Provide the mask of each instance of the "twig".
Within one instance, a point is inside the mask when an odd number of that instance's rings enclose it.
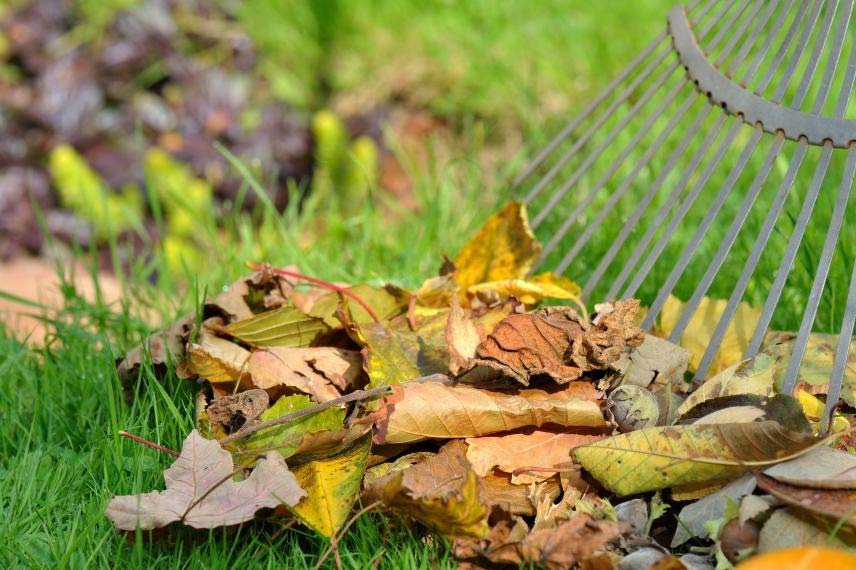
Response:
[[[359,390],[346,395],[269,420],[243,428],[234,433],[219,440],[220,446],[225,446],[235,441],[267,428],[288,423],[304,416],[316,413],[335,406],[355,401],[370,399],[384,394],[392,389],[389,385],[367,390]]]
[[[275,274],[296,279],[303,280],[339,293],[351,299],[361,305],[364,310],[369,314],[375,323],[379,323],[380,319],[370,306],[360,297],[351,291],[349,289],[324,280],[308,276],[300,273],[285,269],[277,268],[269,268]],[[247,262],[248,267],[256,271],[260,271],[265,268],[264,264],[251,262]]]
[[[377,501],[363,508],[353,515],[336,536],[332,538],[329,546],[319,559],[315,567],[315,570],[319,570],[326,560],[334,550],[338,553],[338,544],[353,524],[363,515],[381,505],[383,502]]]
[[[176,451],[151,441],[125,431],[118,431],[119,435],[146,446],[177,458],[180,454]]]

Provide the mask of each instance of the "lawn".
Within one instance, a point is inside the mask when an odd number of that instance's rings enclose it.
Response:
[[[329,543],[300,528],[285,530],[274,520],[206,533],[176,529],[152,544],[117,535],[102,513],[109,496],[159,489],[169,458],[117,436],[122,429],[176,449],[192,426],[195,386],[178,380],[171,369],[162,380],[146,367],[134,403],[127,403],[115,371],[114,360],[151,330],[151,322],[167,322],[195,308],[245,270],[245,260],[298,265],[304,273],[333,281],[383,283],[413,287],[438,270],[443,254],[452,255],[489,213],[510,197],[509,181],[524,162],[661,28],[670,2],[585,2],[578,0],[539,2],[395,2],[351,3],[341,18],[325,27],[330,11],[301,2],[292,14],[277,0],[248,0],[240,17],[266,49],[260,65],[282,97],[310,108],[406,98],[408,104],[447,118],[455,143],[427,159],[400,154],[414,184],[415,212],[378,193],[357,215],[339,216],[311,197],[299,211],[294,205],[282,215],[262,205],[256,212],[226,211],[206,253],[203,270],[191,275],[171,272],[161,257],[137,261],[121,278],[129,294],[122,304],[87,303],[70,285],[64,288],[65,308],[46,323],[50,334],[44,347],[34,348],[0,330],[0,564],[4,567],[137,567],[214,568],[259,567],[312,568]],[[454,568],[447,545],[371,513],[358,520],[341,545],[342,564],[348,568]],[[821,329],[836,326],[849,271],[840,270],[826,293]],[[809,251],[798,260],[797,279],[785,301],[802,304],[816,257]],[[494,172],[485,171],[479,156],[510,141],[512,148]],[[569,275],[583,280],[588,271],[583,258]],[[792,329],[799,320],[785,314],[775,325]],[[248,191],[262,193],[251,174],[245,171]],[[700,277],[705,268],[693,266],[686,280]],[[758,215],[750,220],[748,235],[761,223]],[[542,239],[550,236],[550,224],[538,231]],[[668,275],[668,267],[658,267],[653,277]],[[81,259],[92,260],[87,251],[77,251]],[[303,34],[281,32],[298,27]],[[787,163],[775,165],[780,176]],[[722,284],[714,293],[728,294]]]

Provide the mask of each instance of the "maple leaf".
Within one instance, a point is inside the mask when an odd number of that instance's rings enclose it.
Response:
[[[276,507],[281,504],[295,505],[306,495],[279,455],[273,452],[261,460],[245,480],[237,482],[232,479],[235,469],[230,454],[215,441],[204,438],[194,429],[185,440],[179,457],[164,473],[166,490],[140,494],[114,497],[107,506],[106,514],[119,530],[150,529],[159,528],[178,521],[195,528],[211,528],[237,524],[251,520],[259,509]]]

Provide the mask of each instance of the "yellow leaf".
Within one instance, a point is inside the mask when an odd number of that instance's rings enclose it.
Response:
[[[249,351],[232,342],[204,331],[200,336],[197,343],[189,343],[187,347],[187,355],[190,371],[212,383],[231,382],[239,380],[243,373],[250,355]]]
[[[468,297],[483,297],[494,294],[500,299],[505,299],[513,296],[526,305],[533,305],[545,299],[571,300],[580,303],[581,288],[574,282],[566,278],[548,272],[528,279],[510,279],[480,283],[470,286],[466,291]]]
[[[805,414],[812,426],[813,431],[817,434],[820,430],[821,424],[823,417],[825,405],[822,401],[806,391],[801,389],[797,393],[797,398]],[[835,413],[832,424],[832,433],[837,433],[849,430],[851,426],[848,420],[841,414]]]
[[[760,308],[751,307],[747,302],[740,302],[728,327],[719,349],[709,369],[709,374],[713,375],[741,361],[760,317]],[[717,300],[704,297],[689,322],[678,344],[691,352],[690,370],[694,371],[701,361],[721,316],[727,304],[727,300]],[[664,337],[668,336],[676,325],[684,309],[684,303],[670,295],[663,307],[660,318],[660,330]]]
[[[560,391],[551,393],[537,389],[522,389],[503,392],[480,389],[463,385],[448,385],[438,382],[413,382],[399,387],[390,399],[394,404],[389,415],[379,423],[378,442],[391,444],[413,442],[429,439],[444,439],[473,437],[502,432],[522,427],[550,424],[562,426],[602,427],[606,424],[590,384],[570,383]]]
[[[457,269],[455,280],[462,291],[478,283],[520,278],[528,274],[541,251],[541,247],[529,226],[525,205],[519,202],[511,202],[498,212],[489,218],[481,229],[463,248],[455,259],[454,264]]]
[[[417,333],[404,328],[394,328],[378,323],[370,323],[356,327],[353,331],[356,340],[366,348],[365,369],[370,379],[369,388],[396,384],[436,373],[445,373],[448,367],[448,359],[443,346],[432,342],[426,342],[426,338]],[[437,328],[441,335],[444,329]]]
[[[772,358],[762,353],[751,359],[732,366],[706,381],[697,389],[680,405],[676,411],[678,418],[697,405],[714,398],[744,394],[752,394],[762,396],[771,396],[774,391],[774,379],[775,363]]]
[[[349,514],[358,496],[362,479],[366,469],[371,443],[371,437],[366,435],[345,451],[330,458],[314,460],[296,467],[292,470],[300,487],[308,494],[303,500],[291,509],[298,518],[308,526],[328,538],[335,536],[346,522]]]
[[[779,462],[796,457],[823,441],[808,433],[790,431],[774,420],[748,423],[688,425],[648,428],[615,436],[576,448],[572,453],[575,460],[605,487],[620,496],[674,487],[680,487],[727,480],[754,468]]]

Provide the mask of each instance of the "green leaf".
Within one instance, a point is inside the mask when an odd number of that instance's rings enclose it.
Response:
[[[348,291],[358,297],[371,308],[380,321],[387,321],[406,312],[411,294],[404,290],[391,285],[380,288],[364,284],[349,287]],[[321,319],[331,328],[341,328],[342,324],[337,315],[340,306],[347,300],[348,316],[351,322],[359,324],[374,323],[373,317],[358,303],[337,292],[331,292],[317,299],[308,314]]]
[[[321,335],[332,330],[322,319],[308,315],[302,311],[292,306],[284,306],[277,309],[261,313],[250,318],[232,323],[224,327],[223,331],[233,337],[253,346],[266,347],[284,346],[289,347],[308,347]]]
[[[448,370],[448,354],[445,349],[445,338],[439,334],[434,342],[408,329],[387,327],[379,323],[370,323],[356,328],[356,341],[366,347],[368,354],[364,365],[370,379],[369,388],[397,384],[428,375],[444,373]]]
[[[776,463],[797,457],[823,441],[807,433],[790,431],[774,420],[761,422],[700,425],[689,425],[649,428],[608,438],[574,449],[572,455],[577,462],[609,490],[621,496],[674,487],[679,487],[729,479],[753,468]]]
[[[301,487],[309,495],[290,510],[305,524],[327,538],[331,538],[337,534],[346,522],[349,514],[359,494],[363,476],[366,470],[371,444],[371,435],[367,434],[345,451],[334,456],[309,462],[296,467],[292,471]]]

